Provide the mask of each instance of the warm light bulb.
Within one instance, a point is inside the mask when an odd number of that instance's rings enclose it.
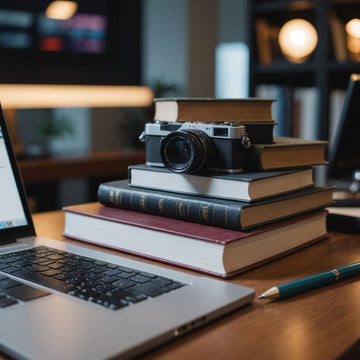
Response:
[[[349,51],[349,56],[350,60],[358,62],[360,61],[360,20],[358,19],[352,19],[346,24],[345,28],[347,35],[347,47]]]
[[[69,19],[77,11],[78,5],[75,1],[64,1],[56,0],[52,2],[51,2],[46,9],[45,14],[48,18],[63,20]]]
[[[345,28],[348,35],[356,38],[360,38],[360,20],[358,19],[352,19],[347,23]]]
[[[289,60],[296,63],[301,63],[307,60],[310,55],[314,50],[317,44],[318,38],[317,33],[313,25],[309,22],[305,20],[301,19],[293,19],[284,24],[281,29],[279,33],[279,44],[282,52],[285,57]]]

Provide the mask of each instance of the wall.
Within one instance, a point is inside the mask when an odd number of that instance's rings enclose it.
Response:
[[[188,70],[187,47],[188,25],[187,13],[188,13],[188,0],[173,0],[169,1],[161,0],[145,0],[143,3],[143,29],[142,34],[143,38],[142,63],[143,83],[148,85],[152,84],[155,78],[162,79],[167,82],[178,84],[183,94],[187,94],[187,76]]]
[[[144,84],[151,84],[154,78],[161,78],[179,85],[181,89],[181,96],[206,96],[213,97],[215,93],[215,52],[217,44],[225,42],[246,42],[248,37],[247,32],[247,26],[249,0],[173,0],[169,1],[161,0],[145,0],[143,4],[143,37],[144,41],[142,62],[143,80]]]

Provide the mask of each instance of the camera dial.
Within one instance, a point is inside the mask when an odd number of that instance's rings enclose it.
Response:
[[[197,130],[185,129],[181,130],[175,131],[166,136],[161,142],[160,153],[163,164],[170,170],[177,173],[193,173],[197,172],[205,166],[209,158],[212,151],[212,141],[205,132]]]

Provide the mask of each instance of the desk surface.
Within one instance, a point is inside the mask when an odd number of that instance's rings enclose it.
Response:
[[[274,302],[256,300],[250,305],[152,352],[143,358],[147,359],[232,359],[335,359],[352,346],[360,337],[360,278],[353,278],[282,301]],[[278,284],[354,262],[360,261],[360,236],[347,234],[331,233],[329,238],[296,253],[238,276],[228,281],[253,287],[258,295],[268,288]],[[38,235],[65,240],[61,235],[65,223],[62,211],[45,213],[34,214],[34,222]],[[111,250],[105,250],[114,253],[121,253]],[[93,245],[83,244],[90,247]]]

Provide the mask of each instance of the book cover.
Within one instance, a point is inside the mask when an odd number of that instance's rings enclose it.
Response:
[[[304,168],[291,170],[231,173],[202,173],[194,175],[188,174],[174,173],[164,167],[158,167],[143,165],[133,165],[128,167],[129,184],[131,186],[187,194],[200,195],[219,198],[244,201],[248,202],[266,198],[312,186],[313,184],[313,168]]]
[[[298,138],[286,137],[274,137],[274,142],[271,144],[253,144],[247,149],[245,155],[245,168],[248,170],[266,170],[283,169],[297,167],[319,165],[326,164],[329,162],[324,158],[328,143],[327,141],[313,140],[307,140]]]
[[[102,246],[108,247],[132,254],[226,278],[273,260],[285,255],[326,237],[326,211],[318,211],[290,219],[249,232],[242,232],[208,226],[203,224],[189,223],[184,224],[184,221],[162,217],[144,213],[104,206],[97,202],[93,203],[76,205],[64,208],[65,220],[64,236]]]
[[[270,36],[270,28],[268,24],[264,18],[257,18],[254,24],[256,37],[257,53],[257,59],[259,64],[265,65],[269,65],[274,61],[272,51]]]
[[[331,37],[333,47],[333,51],[335,59],[338,63],[346,63],[349,59],[347,45],[347,36],[345,28],[345,24],[337,15],[334,11],[330,11],[328,15],[329,26]]]
[[[183,194],[140,188],[130,187],[127,179],[99,184],[98,193],[98,201],[104,205],[158,215],[193,222],[205,224],[236,230],[247,230],[262,225],[325,207],[332,203],[333,188],[316,186],[282,195],[265,200],[251,203]]]
[[[154,120],[173,122],[274,122],[271,113],[271,106],[275,99],[250,98],[236,99],[204,98],[154,98],[155,109]]]

